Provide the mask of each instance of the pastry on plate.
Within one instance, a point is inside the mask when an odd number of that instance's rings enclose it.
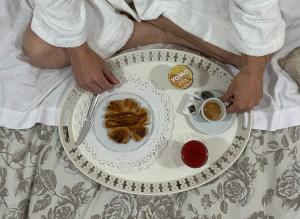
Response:
[[[118,100],[111,101],[108,105],[106,110],[105,117],[105,126],[108,130],[108,134],[109,138],[116,142],[121,144],[125,144],[129,142],[130,138],[136,141],[140,141],[147,135],[148,129],[146,126],[149,122],[148,110],[144,107],[141,107],[140,104],[133,99],[129,98]]]

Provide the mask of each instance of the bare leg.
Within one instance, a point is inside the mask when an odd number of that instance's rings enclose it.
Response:
[[[137,47],[137,46],[152,43],[173,43],[184,46],[199,52],[206,56],[214,58],[221,62],[231,64],[240,67],[240,56],[233,54],[222,49],[209,43],[205,42],[191,34],[186,32],[179,27],[171,21],[164,17],[162,17],[155,20],[148,21],[135,24],[135,30],[130,38],[126,44],[121,50]]]
[[[152,43],[174,43],[188,47],[192,49],[197,50],[197,47],[195,46],[190,42],[171,33],[163,29],[148,22],[143,22],[139,23],[135,22],[134,30],[130,38],[121,50],[125,50],[131,48]]]
[[[23,41],[23,47],[24,51],[29,58],[30,63],[35,66],[37,67],[44,68],[62,68],[67,66],[71,64],[69,58],[66,53],[65,49],[57,47],[55,47],[47,43],[37,36],[31,29],[30,25],[29,25],[26,30]]]
[[[37,67],[44,68],[62,68],[70,65],[70,60],[64,48],[55,47],[47,43],[37,36],[31,29],[29,24],[27,28],[24,38],[23,45],[24,50],[28,57],[31,64]],[[161,42],[162,43],[175,43],[183,45],[196,50],[197,48],[191,43],[157,27],[149,23],[143,22],[139,23],[135,21],[133,33],[130,38],[121,50],[132,48],[142,45]]]
[[[239,67],[239,56],[230,53],[203,41],[192,35],[184,31],[176,25],[164,17],[148,22],[135,23],[133,32],[130,38],[126,44],[121,50],[132,48],[142,45],[154,43],[174,43],[185,46],[194,50],[202,52],[204,55],[215,58],[222,62],[233,64]],[[31,64],[41,68],[62,68],[70,65],[70,60],[64,48],[55,47],[47,43],[38,37],[31,29],[29,25],[25,34],[23,47],[25,52],[28,56]]]
[[[197,37],[185,31],[178,26],[170,20],[164,17],[160,17],[160,18],[153,20],[147,21],[152,24],[156,26],[163,30],[164,30],[170,33],[180,39],[182,39],[177,43],[182,45],[183,39],[190,44],[183,43],[183,45],[189,47],[189,45],[193,45],[193,49],[202,53],[207,56],[212,57],[222,62],[235,65],[235,66],[240,67],[241,65],[241,56],[231,53],[220,48],[214,45],[204,41]]]
[[[44,68],[62,68],[70,65],[70,60],[64,48],[55,47],[47,43],[37,36],[31,29],[29,24],[24,37],[23,44],[24,51],[27,55],[31,64],[37,67]],[[181,38],[177,37],[173,37],[173,35],[149,23],[144,22],[140,23],[135,22],[133,32],[130,38],[126,44],[121,50],[132,48],[142,45],[160,42],[168,42],[179,43]],[[187,46],[192,47],[191,43],[186,42]]]

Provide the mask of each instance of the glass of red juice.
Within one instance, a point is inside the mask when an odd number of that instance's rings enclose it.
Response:
[[[184,163],[188,166],[192,168],[197,168],[201,167],[207,162],[208,158],[208,152],[207,148],[203,142],[196,140],[191,140],[186,143],[183,146],[181,150],[181,156]]]

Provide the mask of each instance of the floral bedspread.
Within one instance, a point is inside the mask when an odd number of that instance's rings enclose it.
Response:
[[[271,132],[253,130],[245,152],[231,168],[214,181],[206,185],[187,192],[164,196],[148,196],[132,195],[111,190],[92,181],[75,168],[65,153],[59,139],[58,128],[37,124],[34,128],[23,130],[16,130],[0,128],[0,218],[7,219],[32,218],[51,219],[69,219],[73,218],[96,219],[117,219],[121,218],[156,219],[241,219],[255,219],[300,218],[300,126]]]

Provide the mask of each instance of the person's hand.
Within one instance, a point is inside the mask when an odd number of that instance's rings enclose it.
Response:
[[[87,44],[82,44],[84,45],[78,47],[72,48],[67,48],[66,50],[71,62],[72,70],[76,81],[80,87],[93,93],[100,93],[106,90],[113,88],[113,86],[119,83],[119,81],[113,74],[109,69],[107,65],[103,59],[93,51],[89,48]]]
[[[257,105],[258,105],[262,97],[263,91],[263,78],[257,75],[258,74],[241,71],[233,80],[228,89],[224,95],[221,99],[225,102],[232,102],[232,105],[228,107],[227,111],[228,113],[239,112],[245,112],[250,110]]]
[[[269,55],[265,56],[257,57],[242,55],[242,63],[241,70],[238,75],[234,78],[229,87],[221,99],[225,102],[232,102],[232,105],[228,107],[227,112],[231,113],[238,112],[245,112],[250,110],[258,105],[263,95],[263,75],[266,63],[268,62],[271,56]]]

